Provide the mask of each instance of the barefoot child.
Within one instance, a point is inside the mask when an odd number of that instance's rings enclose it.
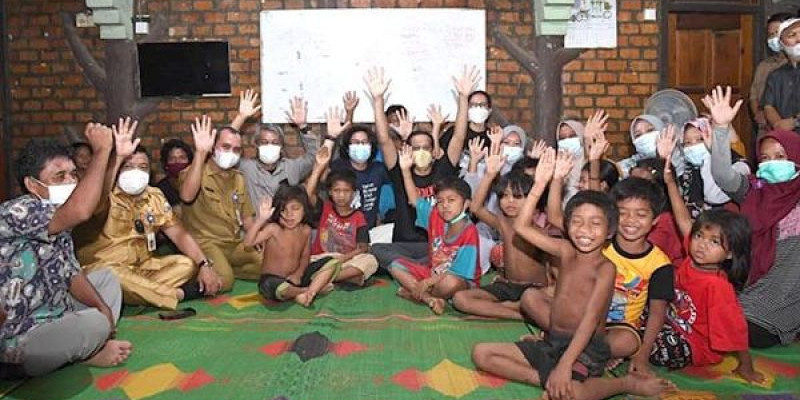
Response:
[[[514,227],[519,235],[541,249],[559,259],[560,273],[556,285],[549,322],[550,330],[543,341],[523,341],[516,343],[480,343],[474,347],[472,357],[477,367],[490,373],[509,379],[543,387],[552,399],[603,399],[617,394],[654,395],[669,387],[669,383],[653,378],[639,379],[629,375],[622,378],[610,379],[599,378],[611,353],[605,337],[605,318],[614,290],[615,266],[601,253],[616,226],[617,211],[612,201],[602,193],[591,191],[578,192],[568,203],[566,209],[566,224],[568,240],[552,238],[530,222],[534,208],[552,176],[555,165],[555,150],[547,149],[537,168],[533,188],[527,197]]]
[[[547,282],[545,266],[533,256],[540,254],[537,249],[514,232],[513,225],[518,215],[523,199],[530,190],[533,183],[531,177],[519,172],[509,173],[499,179],[494,189],[499,201],[500,213],[496,214],[488,210],[485,203],[493,183],[505,163],[506,156],[500,152],[500,143],[493,142],[490,149],[490,154],[486,161],[486,174],[481,181],[470,209],[479,219],[499,232],[503,245],[503,261],[504,268],[498,269],[499,273],[495,281],[488,286],[457,292],[453,299],[453,306],[462,312],[489,317],[522,320],[519,305],[520,298],[526,289],[537,286],[545,286]]]
[[[420,302],[429,306],[435,314],[443,314],[446,303],[456,292],[477,285],[480,277],[478,250],[478,231],[467,215],[471,193],[468,184],[455,176],[448,177],[437,182],[434,189],[436,202],[435,208],[428,200],[418,197],[413,185],[411,169],[413,163],[412,148],[406,144],[399,154],[399,164],[403,174],[405,187],[408,193],[408,203],[416,208],[416,225],[427,230],[429,241],[429,265],[422,265],[403,258],[396,259],[389,264],[389,272],[400,285],[398,295],[409,300]]]
[[[725,353],[735,353],[739,364],[734,372],[749,382],[764,383],[764,376],[754,369],[748,345],[748,328],[744,313],[737,299],[737,291],[744,287],[750,260],[751,236],[750,225],[744,216],[725,210],[719,209],[703,211],[692,224],[690,212],[671,173],[670,156],[665,161],[665,180],[676,221],[690,254],[676,270],[675,283],[676,298],[669,309],[667,327],[659,333],[655,347],[650,354],[650,361],[655,364],[672,368],[680,368],[690,365],[701,366],[720,363]]]
[[[337,169],[327,175],[327,184],[329,200],[324,201],[318,227],[318,232],[311,248],[311,259],[313,263],[326,258],[332,258],[332,261],[339,265],[341,270],[334,282],[346,282],[363,286],[368,278],[377,271],[378,263],[375,257],[367,253],[369,241],[367,218],[362,211],[351,207],[357,187],[355,173],[348,169]],[[316,155],[316,161],[306,186],[306,191],[312,206],[316,206],[317,198],[316,192],[319,180],[327,168],[332,154],[328,147],[322,147]]]
[[[320,291],[332,289],[330,282],[334,279],[338,270],[338,264],[328,257],[310,264],[310,238],[311,228],[308,223],[311,216],[308,197],[303,187],[282,185],[271,201],[262,201],[257,219],[245,237],[245,243],[249,246],[262,245],[264,254],[259,285],[259,291],[265,298],[276,301],[292,300],[306,307],[311,305],[315,297]]]

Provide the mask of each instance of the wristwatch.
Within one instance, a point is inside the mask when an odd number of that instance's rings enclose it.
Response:
[[[213,260],[207,258],[203,258],[198,265],[199,268],[205,267],[209,267],[213,266]]]

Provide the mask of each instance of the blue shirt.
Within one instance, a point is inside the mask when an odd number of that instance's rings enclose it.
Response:
[[[331,170],[344,169],[353,171],[356,175],[357,191],[352,208],[360,209],[365,215],[367,221],[367,225],[370,229],[376,226],[379,212],[379,204],[383,185],[390,182],[386,169],[383,163],[373,162],[369,162],[366,169],[362,171],[356,170],[349,161],[340,158],[331,163]]]
[[[80,266],[75,256],[72,239],[69,230],[55,235],[48,234],[48,228],[56,209],[54,205],[46,203],[30,194],[0,204],[0,297],[4,302],[3,308],[7,315],[6,321],[0,328],[0,362],[21,363],[21,352],[16,347],[18,338],[40,324],[61,318],[66,311],[71,311],[73,307],[69,292],[71,278],[80,272]]]

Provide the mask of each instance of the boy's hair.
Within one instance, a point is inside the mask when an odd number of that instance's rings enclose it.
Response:
[[[647,170],[652,174],[657,183],[662,184],[664,183],[664,161],[660,159],[656,158],[645,158],[637,161],[637,162],[634,168],[639,168]]]
[[[70,148],[59,142],[51,139],[30,139],[19,152],[15,164],[17,181],[23,193],[27,193],[28,191],[24,183],[24,177],[31,177],[39,179],[40,174],[48,162],[54,159],[61,157],[71,160],[72,153]]]
[[[776,22],[783,22],[790,19],[795,18],[795,15],[792,14],[787,12],[781,12],[770,15],[767,21],[767,25],[768,24]]]
[[[300,202],[303,208],[304,215],[301,221],[302,224],[310,225],[312,218],[312,209],[306,191],[302,186],[294,185],[281,184],[273,197],[273,204],[274,210],[268,222],[280,224],[280,215],[290,201],[296,201]]]
[[[73,156],[80,148],[86,148],[89,152],[89,154],[93,154],[93,150],[89,144],[85,142],[75,142],[70,145],[72,152]]]
[[[476,95],[482,94],[483,95],[487,98],[487,104],[489,108],[492,108],[492,101],[491,97],[486,91],[480,90],[475,90],[468,95],[468,102],[471,101],[472,97]]]
[[[722,270],[726,273],[728,280],[738,292],[743,289],[748,276],[751,257],[751,230],[748,220],[740,214],[724,209],[711,209],[701,213],[692,226],[691,232],[692,236],[704,227],[719,227],[722,238],[722,246],[725,251],[730,252],[732,256],[730,260],[725,260],[721,265]]]
[[[151,158],[149,153],[145,147],[141,145],[137,145],[137,146],[132,154],[140,154],[138,153],[144,154],[148,159],[148,163]]]
[[[341,133],[339,141],[339,157],[344,160],[350,160],[349,151],[350,141],[353,135],[358,132],[363,132],[367,135],[371,148],[371,152],[368,161],[373,161],[378,151],[378,144],[376,135],[367,125],[353,125]]]
[[[354,191],[357,189],[357,180],[356,175],[353,170],[348,169],[338,168],[330,171],[326,179],[326,187],[330,190],[335,182],[344,182],[348,184]]]
[[[620,175],[615,163],[605,159],[600,159],[600,177],[601,181],[606,183],[606,184],[610,191],[619,181]],[[588,173],[590,170],[590,163],[588,162],[581,168]]]
[[[658,216],[663,211],[665,200],[664,192],[656,183],[646,179],[634,177],[629,177],[619,182],[618,182],[610,192],[613,199],[617,203],[630,199],[640,199],[648,202],[652,211],[654,216]]]
[[[521,171],[513,171],[513,170],[499,177],[493,188],[494,192],[498,198],[502,198],[506,188],[510,188],[515,197],[526,197],[533,185],[533,179]]]
[[[574,212],[579,206],[586,204],[591,204],[601,209],[605,214],[608,224],[608,233],[611,235],[615,234],[619,218],[619,213],[615,202],[606,194],[600,191],[586,190],[577,193],[568,201],[564,211],[564,230],[567,228]]]
[[[407,110],[403,105],[397,104],[393,104],[389,106],[388,106],[386,110],[385,111],[385,115],[388,117],[395,114],[395,113],[399,111],[406,112],[407,114]]]
[[[456,176],[448,176],[437,181],[434,187],[435,194],[437,194],[444,190],[451,190],[457,193],[462,196],[465,201],[471,199],[472,195],[470,186],[465,182],[461,179]]]
[[[422,131],[414,131],[409,134],[409,135],[405,142],[406,144],[411,145],[411,139],[416,136],[420,136],[421,135],[426,137],[430,140],[432,148],[435,144],[433,136],[428,132]]]
[[[510,172],[516,172],[518,171],[522,173],[527,169],[532,168],[537,168],[539,161],[539,159],[534,159],[526,156],[515,162],[511,167]]]
[[[184,151],[187,155],[189,164],[193,161],[194,156],[192,148],[185,142],[179,139],[171,139],[164,143],[161,148],[160,153],[160,162],[162,169],[166,167],[167,160],[171,152],[175,149],[180,149]]]

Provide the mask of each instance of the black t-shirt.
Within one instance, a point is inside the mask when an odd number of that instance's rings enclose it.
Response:
[[[488,148],[490,145],[488,134],[488,128],[481,132],[474,131],[468,126],[467,134],[464,145],[464,150],[467,150],[467,146],[470,140],[476,137],[480,137],[484,142],[484,148]],[[448,148],[449,144],[452,139],[454,132],[454,126],[451,126],[442,133],[440,139],[440,146],[446,153]]]
[[[180,205],[181,201],[180,196],[178,192],[169,182],[167,178],[164,178],[158,182],[156,186],[160,189],[165,196],[170,205],[173,206]]]
[[[389,172],[389,176],[394,186],[395,201],[396,205],[395,218],[395,223],[393,233],[393,242],[427,242],[427,232],[423,229],[416,226],[416,209],[408,204],[406,193],[404,189],[402,172],[398,163]],[[419,176],[412,173],[414,183],[417,188],[417,196],[424,198],[430,198],[434,197],[434,185],[436,181],[448,176],[453,176],[457,174],[458,169],[450,163],[446,156],[434,161],[431,174],[424,176]]]
[[[332,162],[330,166],[330,170],[350,170],[354,172],[356,176],[357,188],[357,200],[356,204],[360,205],[360,210],[364,213],[367,221],[368,227],[372,228],[376,226],[379,212],[379,202],[381,189],[383,185],[390,182],[384,163],[378,162],[369,162],[367,168],[363,171],[356,170],[348,160],[340,158]]]

